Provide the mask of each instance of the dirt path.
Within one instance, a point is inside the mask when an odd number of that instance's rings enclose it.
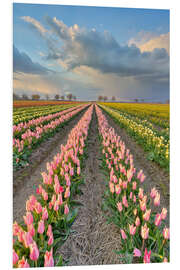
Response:
[[[99,151],[98,128],[97,118],[94,110],[92,123],[89,131],[88,142],[88,157],[85,163],[85,168],[83,172],[85,183],[81,188],[84,194],[76,197],[83,205],[79,210],[77,218],[72,226],[72,230],[75,230],[75,233],[71,234],[68,239],[58,251],[62,255],[64,259],[69,261],[68,265],[88,265],[111,264],[116,264],[120,263],[118,256],[112,251],[116,249],[119,250],[121,241],[119,229],[114,224],[106,224],[105,216],[103,217],[101,208],[102,200],[102,196],[105,190],[105,182],[103,178],[104,177],[99,168],[101,162],[99,159],[101,155]]]
[[[14,174],[13,179],[13,220],[20,222],[25,212],[25,203],[28,198],[31,194],[35,194],[36,188],[41,182],[41,172],[46,171],[46,163],[51,161],[56,154],[60,151],[60,145],[66,143],[70,130],[74,127],[83,115],[85,111],[81,111],[76,117],[69,121],[56,135],[40,145],[40,147],[34,151],[31,160],[30,166],[21,170]]]
[[[131,154],[133,155],[134,165],[138,172],[141,168],[146,176],[146,179],[143,184],[144,188],[146,191],[150,191],[152,187],[156,187],[159,191],[161,195],[161,207],[158,209],[160,210],[162,206],[166,207],[169,211],[169,174],[167,173],[155,163],[146,159],[146,154],[141,146],[136,143],[127,133],[124,128],[120,128],[120,127],[104,110],[103,112],[106,117],[108,121],[109,125],[113,127],[118,135],[119,135],[124,142],[126,146],[126,148],[130,149]],[[167,225],[169,222],[169,215],[167,219]]]

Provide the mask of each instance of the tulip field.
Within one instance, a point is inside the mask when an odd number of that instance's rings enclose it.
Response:
[[[100,253],[113,252],[116,257],[115,263],[123,264],[132,263],[162,263],[170,261],[169,204],[157,179],[152,175],[147,164],[161,172],[161,175],[169,176],[169,105],[155,104],[117,103],[74,103],[67,104],[48,104],[43,106],[14,108],[13,117],[13,173],[23,170],[27,167],[31,167],[30,158],[32,154],[36,152],[57,134],[64,132],[65,142],[60,139],[52,159],[42,161],[46,168],[42,164],[37,167],[35,177],[35,185],[30,183],[32,175],[27,175],[24,179],[22,185],[31,187],[27,197],[21,201],[22,211],[13,222],[13,268],[46,267],[87,264],[105,264]],[[77,251],[73,251],[73,234],[79,244],[83,234],[84,239],[90,239],[94,233],[97,246],[90,246],[93,250],[91,255],[85,253],[85,247],[90,240],[82,244],[80,256]],[[106,235],[107,243],[99,249],[98,238],[101,233],[102,223],[96,227],[101,216],[105,227],[110,231]],[[92,207],[91,211],[95,215],[88,237],[86,228],[89,218],[88,213],[86,222],[82,222],[81,214],[86,213],[88,207]],[[123,133],[131,140],[135,148],[140,149],[143,162],[139,162],[133,154],[134,148],[124,142]],[[95,176],[94,168],[87,173],[86,168],[90,167],[88,156],[94,146],[95,151],[91,159],[97,164],[98,177]],[[88,199],[86,192],[82,190],[83,186],[90,190],[93,198],[89,204],[85,203]],[[103,182],[98,204],[96,198],[96,186]],[[14,191],[14,207],[21,194],[21,187],[19,187],[18,196]],[[68,258],[65,258],[65,244],[69,240],[67,247],[69,251]],[[91,146],[88,146],[92,136],[97,138]],[[112,242],[112,248],[109,238],[112,233],[112,240],[116,242],[116,247]],[[77,258],[70,264],[73,252]],[[80,227],[80,232],[76,232],[76,226]],[[86,183],[88,177],[92,185]],[[120,241],[115,239],[118,233]],[[12,181],[16,181],[15,173]],[[97,212],[101,214],[95,216]]]

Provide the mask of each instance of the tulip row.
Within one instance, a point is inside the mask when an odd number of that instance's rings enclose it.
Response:
[[[22,122],[26,122],[32,119],[39,118],[37,117],[44,116],[50,114],[52,114],[69,108],[74,107],[77,105],[75,104],[68,104],[66,105],[44,106],[25,108],[22,109],[24,110],[17,109],[19,110],[13,110],[13,124],[16,125]]]
[[[82,107],[80,106],[76,106],[66,109],[58,109],[58,112],[56,113],[50,114],[36,118],[32,119],[27,122],[21,122],[17,125],[13,125],[13,137],[16,138],[21,138],[21,135],[28,129],[30,129],[32,132],[37,126],[41,126],[47,124],[52,120],[57,118],[63,115],[76,109]]]
[[[62,257],[56,258],[55,252],[57,247],[65,241],[69,234],[71,225],[77,215],[77,209],[72,209],[76,202],[72,200],[74,194],[78,191],[78,187],[82,180],[80,175],[81,173],[85,143],[88,135],[88,131],[92,116],[93,106],[90,106],[81,119],[71,131],[68,137],[67,143],[65,146],[61,145],[61,152],[56,155],[51,163],[47,163],[47,172],[42,172],[42,183],[37,190],[37,196],[31,195],[26,203],[26,215],[23,217],[24,221],[21,225],[16,222],[13,225],[13,266],[17,268],[52,266],[58,266],[62,265]]]
[[[142,184],[146,178],[142,170],[136,172],[133,162],[133,157],[128,148],[127,150],[124,143],[112,127],[110,127],[100,108],[96,105],[96,111],[98,119],[98,124],[102,147],[102,155],[103,153],[102,166],[107,178],[107,190],[104,196],[103,209],[110,214],[107,216],[109,222],[114,222],[119,227],[122,240],[121,251],[114,251],[121,256],[122,261],[128,263],[137,262],[141,263],[158,262],[165,262],[169,261],[169,229],[164,225],[167,214],[167,210],[165,207],[160,210],[160,193],[153,187],[150,194],[145,194]]]
[[[140,144],[142,145],[145,151],[148,151],[148,155],[147,158],[154,161],[166,169],[169,170],[169,141],[168,137],[159,135],[154,130],[143,123],[120,113],[106,106],[102,106],[103,109],[121,125],[121,127],[125,128],[130,135]]]
[[[70,113],[65,114],[60,117],[41,127],[37,126],[35,130],[33,131],[32,132],[29,128],[26,132],[22,134],[21,139],[21,140],[17,139],[13,139],[13,164],[14,168],[17,168],[25,165],[28,164],[28,158],[31,152],[31,149],[35,147],[43,140],[49,137],[54,135],[54,134],[62,125],[62,124],[66,122],[76,115],[81,111],[87,107],[89,105],[84,105],[79,108],[79,107],[74,110],[69,112]]]
[[[104,105],[106,105],[114,109],[116,109],[120,111],[121,113],[124,112],[125,112],[132,115],[132,116],[136,116],[141,119],[146,119],[156,125],[163,128],[169,128],[169,104],[156,104],[130,103],[104,103]]]

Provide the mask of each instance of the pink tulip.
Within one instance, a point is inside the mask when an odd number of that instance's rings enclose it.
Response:
[[[18,255],[17,254],[13,248],[13,265],[15,265],[19,259]]]
[[[26,216],[23,216],[25,224],[27,225],[31,225],[33,222],[33,217],[31,213],[32,212],[26,212]]]
[[[42,211],[42,207],[40,203],[38,202],[36,202],[35,206],[35,210],[37,214],[40,214]]]
[[[156,214],[155,220],[155,224],[156,226],[160,226],[162,218],[161,220],[161,214]]]
[[[80,175],[81,171],[80,167],[77,167],[77,174]]]
[[[30,232],[24,232],[23,237],[23,242],[25,247],[28,248],[30,245],[31,244],[33,243],[33,240]]]
[[[137,215],[135,222],[136,227],[138,227],[140,224],[140,219]]]
[[[45,229],[44,224],[44,220],[40,220],[38,223],[38,232],[39,234],[43,234]]]
[[[146,222],[144,226],[141,226],[141,235],[143,239],[147,239],[149,235],[149,227],[148,229]]]
[[[48,225],[47,236],[49,236],[49,238],[52,234],[52,226],[50,225]]]
[[[27,261],[27,258],[25,261],[24,255],[21,260],[18,261],[18,268],[29,268],[30,266]]]
[[[64,210],[64,214],[67,215],[68,215],[69,211],[68,205],[66,204],[65,203]]]
[[[133,252],[134,257],[140,257],[141,255],[141,251],[139,249],[135,248]]]
[[[17,236],[19,232],[20,228],[21,227],[17,224],[16,220],[13,225],[13,236]]]
[[[122,199],[122,202],[125,207],[128,207],[128,204],[125,194]]]
[[[30,259],[34,261],[38,261],[37,260],[39,257],[39,252],[36,242],[33,242],[30,246]]]
[[[142,201],[140,201],[140,208],[142,211],[146,211],[146,201],[145,203],[142,199]]]
[[[133,198],[133,202],[136,203],[136,196],[134,194]]]
[[[117,204],[118,211],[121,212],[123,208],[122,209],[122,204],[123,203],[119,202]]]
[[[35,235],[35,229],[33,225],[34,224],[31,224],[27,226],[28,231],[32,237]]]
[[[54,207],[54,211],[56,211],[56,213],[59,209],[59,204],[58,199],[56,202],[55,200]]]
[[[109,186],[111,194],[112,192],[113,194],[115,190],[114,189],[114,183],[113,182],[109,182]]]
[[[127,237],[123,229],[119,230],[121,231],[121,235],[124,240],[128,238]]]
[[[167,257],[164,257],[163,262],[165,263],[169,262],[168,261]]]
[[[136,190],[137,183],[135,182],[136,181],[132,182],[132,189],[135,190]]]
[[[45,252],[44,259],[44,267],[53,267],[54,265],[53,252],[51,247],[51,251],[50,252],[48,251]]]
[[[139,192],[138,195],[139,199],[142,199],[144,195],[143,194],[143,189],[141,188],[139,188]]]
[[[48,218],[48,212],[46,207],[45,206],[42,210],[42,218],[43,220],[47,220]]]
[[[70,188],[69,185],[66,189],[64,196],[64,198],[68,198],[70,195]]]
[[[164,239],[168,240],[170,237],[170,233],[169,228],[164,227],[166,228],[163,229],[163,233]]]
[[[145,248],[145,251],[143,261],[145,263],[150,263],[151,249],[148,253],[147,248]]]
[[[155,187],[151,189],[151,193],[150,194],[151,198],[155,198],[157,191]]]
[[[164,220],[166,219],[167,213],[167,209],[165,208],[163,208],[161,212],[161,219]]]
[[[115,186],[115,191],[117,195],[118,193],[118,196],[121,192],[121,189],[119,184],[118,184],[116,185]]]
[[[133,212],[136,217],[137,213],[137,209],[136,207],[133,211]]]
[[[149,221],[150,216],[151,212],[151,209],[147,210],[146,211],[143,215],[143,219],[146,221]]]
[[[48,242],[48,244],[49,246],[53,244],[54,240],[53,235],[50,235]]]
[[[132,225],[129,224],[129,230],[131,235],[134,235],[136,231],[136,226]]]
[[[157,191],[155,198],[154,199],[154,204],[155,206],[159,206],[160,204],[160,195]]]

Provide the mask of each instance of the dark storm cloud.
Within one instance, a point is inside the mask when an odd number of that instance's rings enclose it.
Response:
[[[33,74],[46,74],[52,70],[50,70],[44,67],[38,63],[33,62],[29,56],[25,53],[23,52],[19,52],[19,51],[13,44],[13,71],[17,73],[18,72],[28,73]]]
[[[150,52],[141,52],[140,49],[133,44],[130,46],[121,46],[110,33],[106,31],[102,32],[99,32],[94,29],[90,30],[82,28],[75,24],[74,26],[69,27],[55,17],[53,18],[46,16],[46,21],[54,35],[60,39],[61,45],[56,49],[55,43],[52,40],[49,35],[50,31],[46,30],[41,24],[34,19],[29,17],[23,17],[28,23],[32,24],[45,40],[46,40],[49,52],[45,59],[51,60],[55,60],[59,59],[61,64],[69,70],[73,70],[77,67],[86,66],[97,70],[105,74],[115,74],[120,77],[133,77],[137,79],[149,80],[149,78],[156,80],[163,78],[169,79],[169,56],[166,50],[157,48]]]

